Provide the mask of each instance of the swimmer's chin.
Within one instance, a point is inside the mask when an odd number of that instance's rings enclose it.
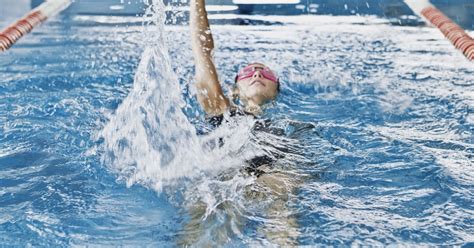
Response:
[[[260,86],[266,87],[265,83],[263,83],[263,82],[259,80],[256,80],[252,82],[251,81],[250,86],[257,86],[262,85]]]

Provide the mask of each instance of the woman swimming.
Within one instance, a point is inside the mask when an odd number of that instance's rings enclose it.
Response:
[[[215,66],[213,62],[212,54],[214,47],[214,43],[205,7],[205,0],[191,0],[190,20],[192,49],[195,62],[196,71],[195,80],[198,92],[197,97],[200,104],[207,114],[211,116],[219,116],[223,114],[227,111],[235,111],[236,107],[233,104],[224,94],[219,81]],[[279,80],[273,71],[268,67],[260,63],[252,63],[242,68],[235,78],[236,86],[232,95],[236,95],[244,105],[243,111],[248,114],[257,115],[261,113],[261,106],[271,100],[275,99],[279,92]]]
[[[223,122],[225,112],[231,116],[242,115],[250,115],[257,118],[262,112],[262,106],[269,101],[275,99],[280,90],[279,80],[274,72],[268,67],[261,63],[252,63],[242,68],[235,77],[235,86],[232,94],[238,97],[243,106],[238,107],[223,93],[212,57],[214,47],[214,43],[205,7],[205,0],[190,0],[190,15],[191,41],[196,70],[195,79],[198,101],[208,116],[208,120],[215,128]],[[245,197],[250,200],[261,203],[267,201],[272,202],[265,207],[266,215],[269,219],[268,223],[262,225],[261,231],[269,241],[286,246],[296,244],[296,239],[298,235],[298,225],[287,206],[288,200],[290,195],[301,181],[298,175],[287,171],[282,171],[274,168],[275,158],[279,158],[280,154],[273,154],[256,157],[247,161],[241,173],[256,176],[255,184],[245,190]],[[193,245],[202,246],[210,246],[221,245],[226,242],[226,237],[232,236],[235,228],[225,228],[225,226],[238,226],[237,230],[245,226],[241,211],[246,211],[234,205],[230,202],[224,201],[217,207],[230,216],[227,224],[223,224],[224,228],[219,228],[213,235],[219,240],[199,240],[206,231],[207,226],[206,217],[206,205],[201,202],[196,202],[187,208],[191,218],[184,228],[184,235],[178,243],[183,246]],[[269,133],[273,135],[282,135],[281,129],[271,128],[269,121],[260,120],[256,119],[253,131]],[[224,237],[222,241],[219,237]]]

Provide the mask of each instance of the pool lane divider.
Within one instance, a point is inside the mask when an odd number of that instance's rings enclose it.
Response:
[[[474,39],[467,34],[462,28],[441,12],[441,11],[434,7],[427,7],[421,11],[421,14],[442,32],[445,37],[458,49],[470,60],[473,61],[474,59]]]
[[[0,51],[5,51],[15,44],[20,38],[32,31],[35,27],[39,25],[48,19],[56,15],[67,8],[71,4],[72,0],[48,0],[37,7],[8,27],[0,32]]]
[[[467,34],[464,29],[459,26],[443,13],[438,9],[431,4],[428,0],[405,0],[405,2],[414,12],[422,17],[440,30],[447,39],[458,49],[463,53],[468,60],[474,61],[474,39]]]

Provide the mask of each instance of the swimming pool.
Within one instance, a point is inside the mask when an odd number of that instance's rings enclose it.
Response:
[[[373,17],[293,16],[289,17],[213,15],[217,19],[254,18],[282,25],[216,25],[212,27],[216,44],[215,60],[223,81],[230,87],[238,66],[260,57],[281,75],[282,92],[277,101],[267,108],[265,118],[292,135],[282,137],[264,136],[274,146],[281,145],[290,148],[278,167],[302,179],[296,191],[288,196],[285,211],[279,216],[269,215],[265,208],[269,203],[244,196],[243,188],[254,185],[253,178],[236,173],[222,181],[221,173],[238,169],[245,157],[260,152],[268,146],[257,146],[260,137],[250,135],[251,120],[244,120],[232,129],[224,127],[207,136],[193,134],[206,128],[191,86],[193,69],[186,26],[165,26],[166,35],[162,37],[152,28],[143,33],[140,18],[105,16],[61,16],[45,24],[0,57],[0,130],[0,239],[1,243],[19,246],[122,245],[144,245],[175,246],[187,234],[182,230],[192,219],[189,212],[201,201],[208,208],[201,217],[205,232],[198,235],[196,243],[205,242],[230,246],[266,246],[274,243],[265,230],[279,230],[280,241],[289,235],[301,245],[385,245],[392,244],[459,245],[470,246],[474,243],[473,208],[474,191],[473,146],[474,67],[435,28],[392,26],[386,20]],[[200,143],[219,136],[231,137],[223,148],[203,149]],[[287,219],[296,221],[290,227]]]

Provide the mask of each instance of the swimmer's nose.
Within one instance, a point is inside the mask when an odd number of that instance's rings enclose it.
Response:
[[[254,78],[262,78],[263,77],[260,71],[261,70],[258,70],[254,72],[253,77]]]

